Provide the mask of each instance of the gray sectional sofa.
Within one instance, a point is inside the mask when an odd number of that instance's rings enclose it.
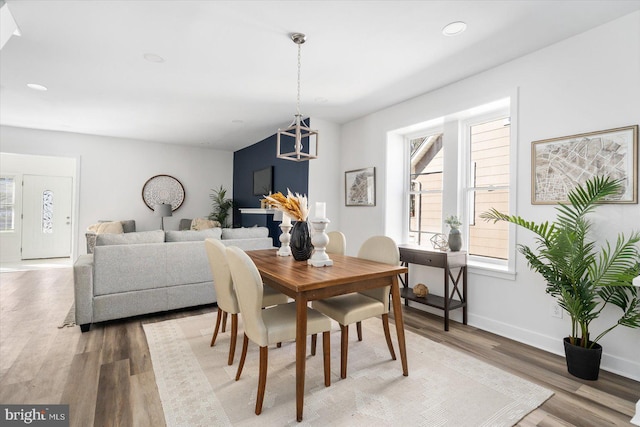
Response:
[[[216,301],[212,276],[204,246],[204,238],[218,238],[226,245],[232,245],[247,250],[272,248],[273,243],[268,234],[268,229],[263,227],[236,229],[213,229],[197,231],[155,231],[97,235],[93,254],[80,255],[74,264],[74,285],[76,322],[85,333],[92,323],[169,310],[212,303]]]

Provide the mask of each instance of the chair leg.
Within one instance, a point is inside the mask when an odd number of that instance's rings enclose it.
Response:
[[[214,346],[218,333],[221,321],[223,311],[219,308],[218,307],[216,323],[214,329],[214,331],[210,345],[211,347]]]
[[[223,334],[226,330],[227,316],[227,312],[223,312],[222,328],[221,332],[223,332]]]
[[[358,341],[362,341],[362,328],[361,321],[358,321],[356,324],[357,333]]]
[[[347,361],[348,339],[348,325],[340,325],[341,331],[341,378],[345,380],[347,373]]]
[[[324,370],[324,374],[325,386],[328,387],[331,385],[330,359],[330,331],[324,331],[323,334],[323,350]],[[316,334],[312,335],[315,339]]]
[[[258,388],[256,402],[256,406],[255,411],[256,415],[260,415],[262,408],[264,397],[266,384],[266,380],[268,360],[268,346],[263,346],[265,347],[260,347],[260,354],[259,375]]]
[[[246,357],[248,344],[248,338],[246,334],[244,334],[243,342],[243,346],[241,355],[237,371],[235,379],[235,381],[239,381],[242,372]]]
[[[382,316],[382,320],[384,332],[388,348],[389,349],[392,360],[396,360],[396,356],[394,351],[389,329],[389,325],[388,314],[383,314]]]
[[[313,334],[311,337],[311,355],[314,356],[316,355],[317,339],[317,334]]]
[[[231,332],[230,347],[228,359],[228,365],[232,365],[235,353],[236,346],[237,340],[238,318],[237,312],[231,315]]]

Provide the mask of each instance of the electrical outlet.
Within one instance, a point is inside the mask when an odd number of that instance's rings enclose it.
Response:
[[[557,303],[553,302],[552,303],[550,307],[550,314],[552,317],[561,318],[563,317],[563,311],[562,309]]]

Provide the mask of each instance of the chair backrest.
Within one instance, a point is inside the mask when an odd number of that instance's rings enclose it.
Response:
[[[400,265],[400,260],[399,251],[397,245],[394,240],[386,236],[373,236],[365,241],[360,247],[357,257],[383,263],[394,265]],[[386,287],[362,291],[360,292],[384,303],[385,309],[385,313],[388,312],[388,308],[390,287]]]
[[[326,253],[333,253],[337,254],[344,255],[346,251],[346,239],[343,233],[339,231],[332,231],[327,233],[329,238],[329,242],[326,247]]]
[[[264,346],[268,345],[268,332],[262,318],[263,285],[261,277],[257,268],[251,259],[244,251],[237,247],[230,246],[226,248],[228,261],[238,302],[241,310],[245,333],[247,337],[260,346]]]
[[[208,238],[205,241],[205,246],[212,274],[218,307],[224,311],[231,314],[239,313],[239,305],[233,287],[233,283],[227,260],[226,248],[218,239]]]

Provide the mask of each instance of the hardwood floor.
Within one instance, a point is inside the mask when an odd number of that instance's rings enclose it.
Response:
[[[90,332],[82,334],[79,327],[59,328],[73,301],[72,268],[43,270],[0,273],[0,404],[70,404],[70,426],[163,426],[165,422],[142,324],[215,311],[214,305],[93,325]],[[411,308],[405,308],[405,322],[407,329],[461,351],[554,391],[554,396],[520,422],[518,426],[628,426],[635,411],[635,404],[640,398],[640,383],[602,370],[598,381],[581,381],[567,373],[564,358],[452,321],[449,333],[442,331],[442,318]],[[419,362],[409,360],[409,368]]]

